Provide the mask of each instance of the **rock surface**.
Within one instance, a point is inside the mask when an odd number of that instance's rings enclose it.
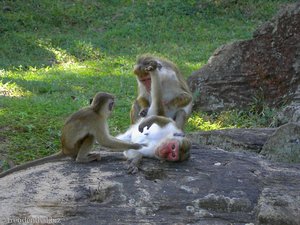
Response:
[[[282,125],[289,122],[294,123],[300,123],[300,86],[299,84],[297,91],[296,89],[295,95],[291,103],[283,108],[281,112],[277,114],[278,125]]]
[[[271,159],[276,161],[294,163],[300,163],[300,123],[287,123],[277,129],[274,133],[267,141],[264,145],[262,149],[261,154],[267,156],[268,159]]]
[[[70,160],[48,163],[13,174],[0,179],[0,224],[19,224],[14,221],[33,218],[41,220],[51,220],[53,224],[75,225],[116,224],[198,224],[202,225],[245,224],[300,225],[300,164],[289,165],[270,162],[249,153],[228,152],[199,145],[193,145],[190,160],[180,163],[162,163],[156,160],[145,159],[138,174],[130,175],[126,173],[126,163],[120,153],[103,153],[102,161],[88,164],[78,164]]]
[[[272,134],[277,130],[274,128],[254,128],[250,129],[232,129],[216,130],[199,132],[191,133],[186,136],[190,139],[195,143],[199,144],[204,145],[214,146],[222,149],[228,151],[249,151],[257,153],[260,153],[264,145]]]
[[[217,49],[206,65],[199,70],[193,73],[188,79],[188,83],[191,89],[195,94],[195,107],[202,111],[210,112],[242,107],[265,102],[270,106],[280,106],[291,102],[300,96],[298,92],[300,81],[300,2],[288,6],[283,10],[269,22],[260,27],[253,35],[253,39],[229,44]]]

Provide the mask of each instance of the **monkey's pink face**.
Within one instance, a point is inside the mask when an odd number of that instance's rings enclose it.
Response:
[[[140,82],[144,85],[148,93],[149,92],[150,94],[151,88],[151,76],[148,74],[147,74],[143,76],[138,78]]]
[[[140,83],[141,82],[143,84],[146,89],[146,91],[150,93],[151,89],[151,77],[149,73],[149,72],[143,70],[140,65],[136,65],[134,68],[134,72],[137,77]]]
[[[178,140],[174,139],[167,139],[158,146],[155,152],[155,155],[162,159],[164,159],[168,161],[181,161],[180,158],[180,144]]]

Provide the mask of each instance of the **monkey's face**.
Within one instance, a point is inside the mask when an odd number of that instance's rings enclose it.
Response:
[[[189,145],[185,142],[183,140],[177,139],[167,139],[161,143],[157,148],[155,152],[155,154],[158,158],[163,159],[167,161],[183,161],[189,158],[189,153],[190,145]]]
[[[110,111],[111,112],[113,104],[110,104],[114,102],[114,96],[108,93],[102,92],[98,92],[94,97],[92,100],[91,104],[91,108],[97,113],[103,112],[105,116],[106,115],[109,115]]]
[[[143,84],[147,91],[148,92],[150,93],[151,89],[151,77],[149,73],[150,72],[155,70],[158,69],[160,70],[162,67],[161,63],[156,59],[152,57],[144,57],[140,58],[134,68],[134,73],[136,74],[139,81],[139,82]]]
[[[111,100],[108,105],[109,110],[112,111],[114,106],[114,100]]]
[[[144,67],[141,65],[136,65],[134,68],[134,72],[136,75],[139,82],[146,88],[147,92],[149,92],[150,94],[151,88],[151,77],[149,73],[150,72],[147,72],[142,69]]]
[[[107,111],[108,115],[110,115],[113,109],[114,105],[114,99],[113,98],[108,100],[106,105],[107,105],[106,109],[107,107]]]
[[[101,108],[102,113],[103,111],[103,115],[105,115],[105,117],[109,117],[111,115],[114,105],[114,98],[108,98],[104,103],[102,107]]]
[[[138,75],[138,80],[143,84],[146,89],[146,90],[149,94],[151,91],[151,77],[148,73],[147,75],[140,77]]]

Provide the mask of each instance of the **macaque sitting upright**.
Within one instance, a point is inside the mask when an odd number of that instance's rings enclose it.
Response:
[[[136,76],[138,84],[138,97],[134,102],[132,106],[130,115],[132,124],[136,123],[141,117],[146,117],[148,111],[153,99],[151,94],[152,90],[152,85],[150,73],[144,68],[151,62],[156,62],[158,67],[156,72],[160,82],[161,88],[161,98],[162,104],[158,110],[164,110],[165,116],[170,118],[175,121],[176,125],[179,129],[183,129],[186,121],[191,112],[192,108],[192,95],[186,82],[176,65],[169,61],[165,59],[158,58],[150,55],[143,55],[138,58],[137,63],[134,68],[134,72]]]
[[[107,121],[113,109],[114,103],[114,96],[108,93],[99,92],[95,96],[90,106],[81,109],[70,116],[66,121],[62,129],[61,144],[61,151],[52,155],[26,163],[12,168],[0,174],[0,178],[12,173],[18,171],[44,163],[61,159],[67,157],[71,157],[80,163],[87,163],[95,160],[99,161],[101,158],[99,153],[91,152],[93,146],[96,140],[101,146],[109,148],[112,151],[122,151],[126,149],[140,149],[143,145],[136,143],[122,141],[110,135]]]

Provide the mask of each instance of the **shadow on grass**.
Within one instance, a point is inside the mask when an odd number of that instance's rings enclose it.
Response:
[[[55,62],[55,57],[56,57],[54,53],[38,45],[33,37],[26,37],[23,35],[14,32],[12,33],[8,33],[0,34],[1,43],[0,48],[0,68],[7,70],[14,69],[21,69],[25,70],[30,67],[34,67],[39,68],[50,66]]]

